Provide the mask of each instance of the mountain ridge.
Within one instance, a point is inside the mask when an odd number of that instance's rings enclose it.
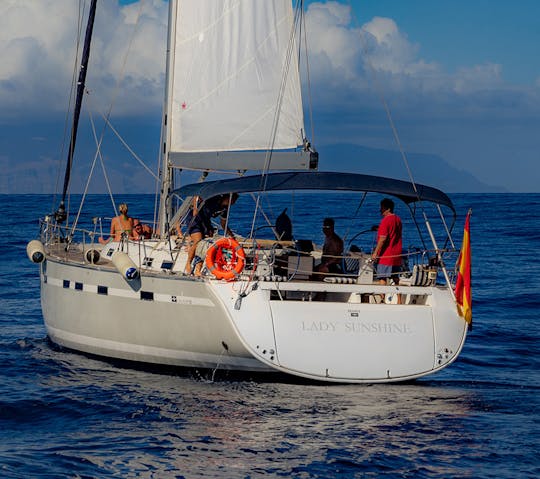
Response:
[[[384,176],[410,181],[409,177],[400,152],[393,150],[378,149],[347,143],[336,143],[319,146],[319,171],[339,171]],[[414,181],[438,188],[448,193],[507,193],[508,191],[502,186],[486,184],[467,171],[455,168],[438,155],[412,152],[406,155],[413,177]]]

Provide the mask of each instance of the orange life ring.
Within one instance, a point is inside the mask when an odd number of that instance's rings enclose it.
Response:
[[[223,279],[230,281],[240,274],[244,268],[246,260],[244,250],[234,238],[221,238],[210,247],[206,255],[206,265],[210,272],[218,279]]]

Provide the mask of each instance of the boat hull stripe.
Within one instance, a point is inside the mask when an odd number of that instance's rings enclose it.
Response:
[[[209,299],[205,298],[177,295],[153,293],[153,300],[158,302],[169,303],[207,307],[215,307],[215,304]],[[91,284],[82,283],[54,278],[47,276],[46,284],[67,289],[71,289],[82,292],[97,294],[100,286]],[[108,287],[107,294],[109,296],[121,297],[130,299],[143,300],[139,291]]]

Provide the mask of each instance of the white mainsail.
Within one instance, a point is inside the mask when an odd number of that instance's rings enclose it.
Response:
[[[298,62],[292,30],[294,21],[291,0],[179,0],[172,12],[171,49],[169,57],[169,89],[168,96],[170,125],[169,136],[169,160],[176,166],[229,169],[262,168],[264,164],[264,154],[253,154],[254,151],[293,149],[302,145],[304,126]],[[307,168],[309,161],[297,153],[288,156],[286,168]],[[278,160],[269,169],[285,168]]]

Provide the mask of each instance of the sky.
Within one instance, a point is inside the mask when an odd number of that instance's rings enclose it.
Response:
[[[313,113],[313,145],[318,146],[345,143],[396,151],[398,147],[383,106],[387,104],[402,146],[406,152],[437,155],[454,168],[474,175],[480,182],[512,192],[540,192],[540,59],[537,52],[540,41],[540,2],[536,0],[356,0],[345,2],[309,1],[306,6]],[[62,177],[66,157],[64,140],[76,41],[79,2],[75,0],[0,0],[0,193],[44,193],[54,191]],[[101,115],[111,109],[111,121],[126,143],[151,170],[156,171],[163,92],[167,2],[162,0],[127,1],[99,0],[85,99],[76,156],[87,169],[74,172],[74,189],[84,189],[87,170],[95,151],[90,119],[94,119],[97,138],[103,133]],[[153,180],[111,132],[106,130],[102,151],[108,179],[114,188],[130,192],[152,192]],[[99,167],[90,185],[90,191],[103,192],[103,174]]]

